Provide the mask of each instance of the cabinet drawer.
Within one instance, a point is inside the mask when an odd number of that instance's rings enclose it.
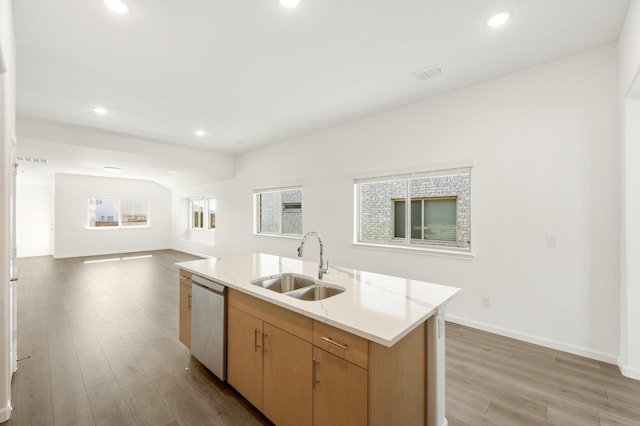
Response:
[[[188,286],[191,287],[192,283],[192,273],[182,270],[180,270],[180,283]]]
[[[368,369],[368,354],[369,344],[368,340],[350,333],[318,321],[313,321],[313,342],[314,346],[318,347],[365,369]]]
[[[302,315],[257,298],[232,289],[228,289],[227,298],[228,305],[261,319],[286,331],[308,342],[312,342],[312,320]]]

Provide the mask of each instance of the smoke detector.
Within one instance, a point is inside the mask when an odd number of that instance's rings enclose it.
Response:
[[[441,67],[437,65],[431,66],[412,73],[413,76],[418,80],[423,81],[440,75],[444,72]]]

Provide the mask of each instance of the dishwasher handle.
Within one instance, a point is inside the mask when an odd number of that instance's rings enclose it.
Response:
[[[192,283],[200,287],[213,292],[220,295],[224,295],[224,292],[226,287],[223,285],[196,275],[192,275]]]

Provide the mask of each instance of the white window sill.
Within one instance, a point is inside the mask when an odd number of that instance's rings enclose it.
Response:
[[[429,247],[421,247],[378,244],[357,242],[352,244],[353,247],[361,249],[370,249],[383,251],[396,252],[396,253],[400,252],[448,258],[466,260],[471,260],[475,257],[474,253],[467,251]]]
[[[143,229],[152,227],[149,225],[144,225],[146,226],[115,226],[93,227],[85,227],[86,230],[92,231],[96,230],[100,231],[105,230],[116,230],[137,229]]]
[[[189,231],[202,232],[215,232],[216,230],[215,228],[211,229],[199,228],[189,228]]]
[[[254,237],[255,236],[264,237],[268,237],[282,239],[300,240],[303,236],[302,235],[282,234],[259,233],[258,233],[253,232]]]

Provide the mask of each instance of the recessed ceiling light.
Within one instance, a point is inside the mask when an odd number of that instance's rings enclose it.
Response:
[[[93,112],[99,115],[103,115],[107,114],[107,110],[105,108],[101,107],[95,107],[94,109],[93,107]]]
[[[176,174],[177,172],[173,170],[169,170],[168,173],[171,174]]]
[[[280,4],[284,7],[289,8],[294,8],[296,7],[300,4],[300,0],[280,0]]]
[[[118,167],[114,166],[105,166],[104,169],[106,172],[113,173],[120,173],[122,169]]]
[[[196,130],[195,132],[196,136],[200,137],[204,137],[206,134],[204,130]]]
[[[492,28],[496,28],[501,26],[505,24],[511,17],[511,13],[506,11],[505,11],[494,14],[487,21],[487,25]]]
[[[128,13],[129,9],[127,5],[124,1],[120,0],[102,0],[106,7],[107,7],[112,11],[119,14],[124,14]]]

